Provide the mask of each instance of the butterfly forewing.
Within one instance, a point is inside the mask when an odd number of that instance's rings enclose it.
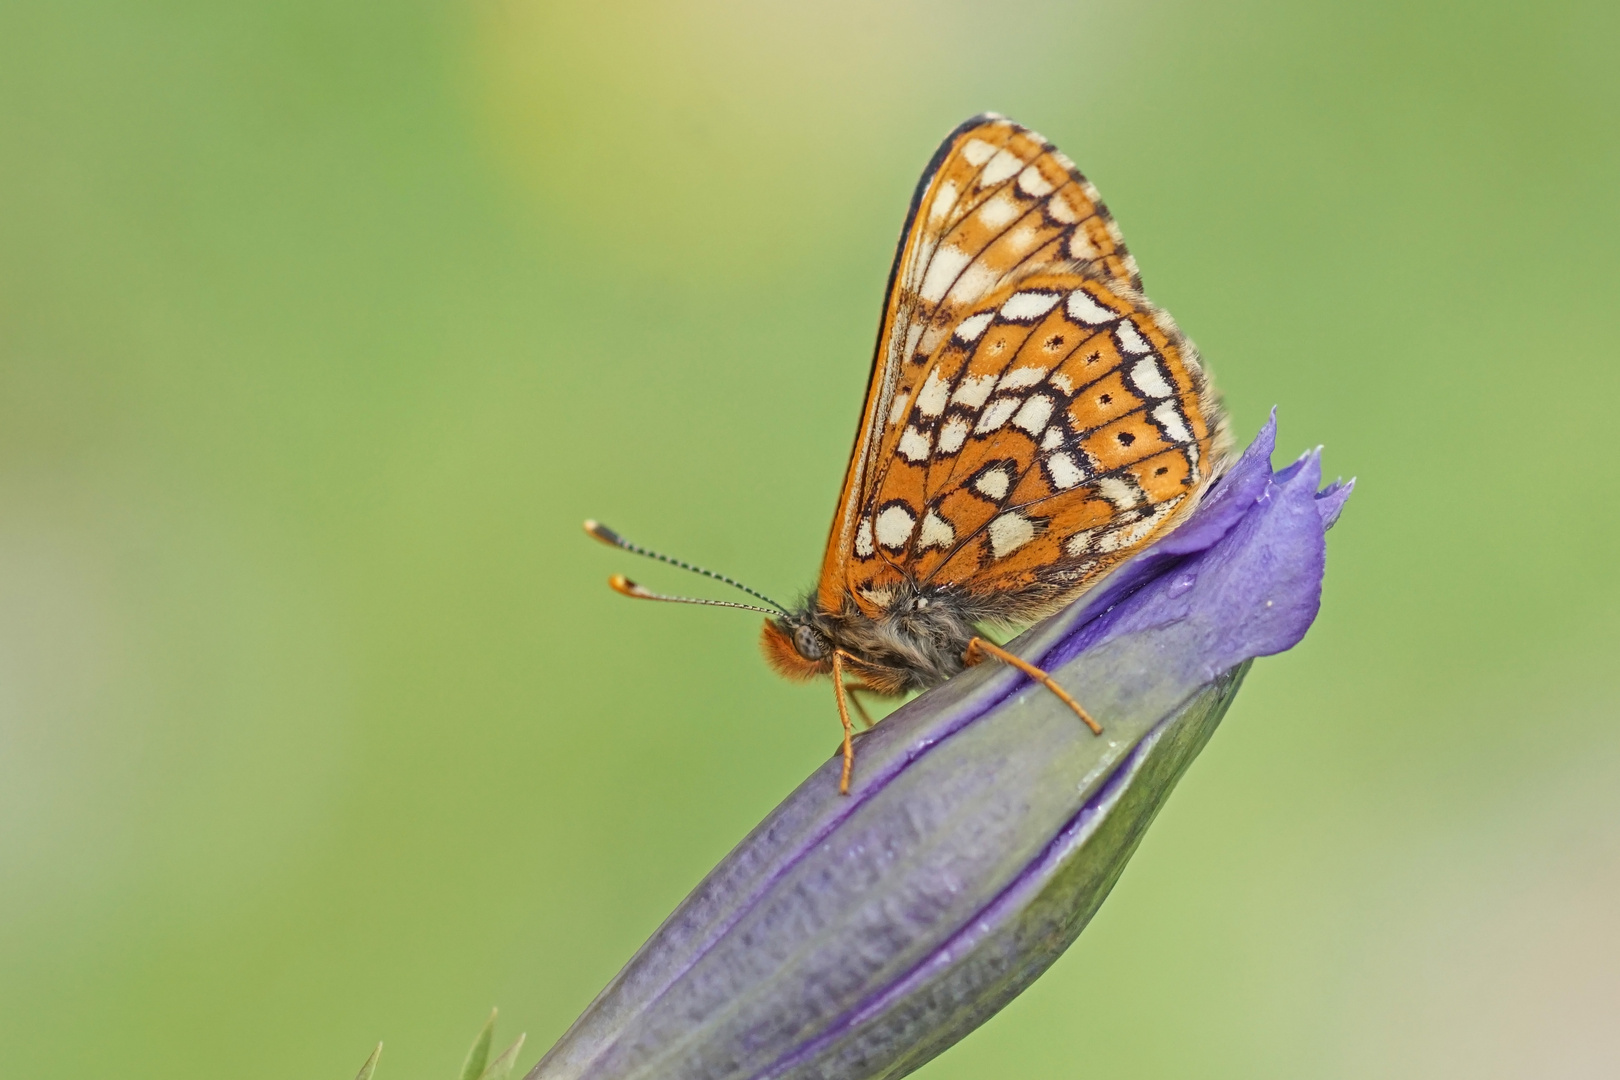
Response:
[[[1062,601],[1189,512],[1212,473],[1219,417],[1196,353],[1168,317],[1144,299],[1134,264],[1093,187],[1041,137],[1000,118],[980,118],[950,137],[920,187],[893,276],[864,418],[817,593],[826,607],[850,595],[868,615],[877,616],[902,580],[1002,598],[1009,618],[1033,616]]]

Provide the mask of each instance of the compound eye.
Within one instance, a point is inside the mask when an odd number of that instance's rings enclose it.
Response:
[[[827,644],[825,638],[819,633],[809,626],[801,626],[795,629],[794,642],[797,651],[808,660],[822,660],[827,654]]]

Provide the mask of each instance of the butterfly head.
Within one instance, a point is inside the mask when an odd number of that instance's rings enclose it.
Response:
[[[805,681],[830,672],[834,646],[830,637],[816,622],[814,615],[809,610],[766,619],[760,644],[768,662],[778,673],[790,679]]]

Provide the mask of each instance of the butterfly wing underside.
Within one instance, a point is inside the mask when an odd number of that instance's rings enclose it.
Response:
[[[949,586],[990,599],[1011,619],[1034,617],[1063,602],[1191,511],[1224,452],[1224,426],[1196,352],[1169,317],[1142,297],[1136,265],[1094,187],[1044,138],[1003,118],[988,115],[966,122],[944,141],[918,186],[891,276],[862,420],[826,552],[817,598],[823,610],[839,610],[848,596],[871,617],[880,614],[901,582]]]

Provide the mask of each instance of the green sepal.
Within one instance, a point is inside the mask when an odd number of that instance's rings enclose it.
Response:
[[[498,1010],[493,1008],[469,1051],[459,1075],[459,1080],[481,1080],[485,1072]]]
[[[521,1049],[526,1038],[526,1034],[519,1036],[517,1040],[497,1057],[476,1080],[507,1080],[515,1067],[517,1056]]]
[[[382,1042],[379,1042],[374,1050],[368,1058],[357,1075],[355,1080],[372,1080],[383,1046]]]

